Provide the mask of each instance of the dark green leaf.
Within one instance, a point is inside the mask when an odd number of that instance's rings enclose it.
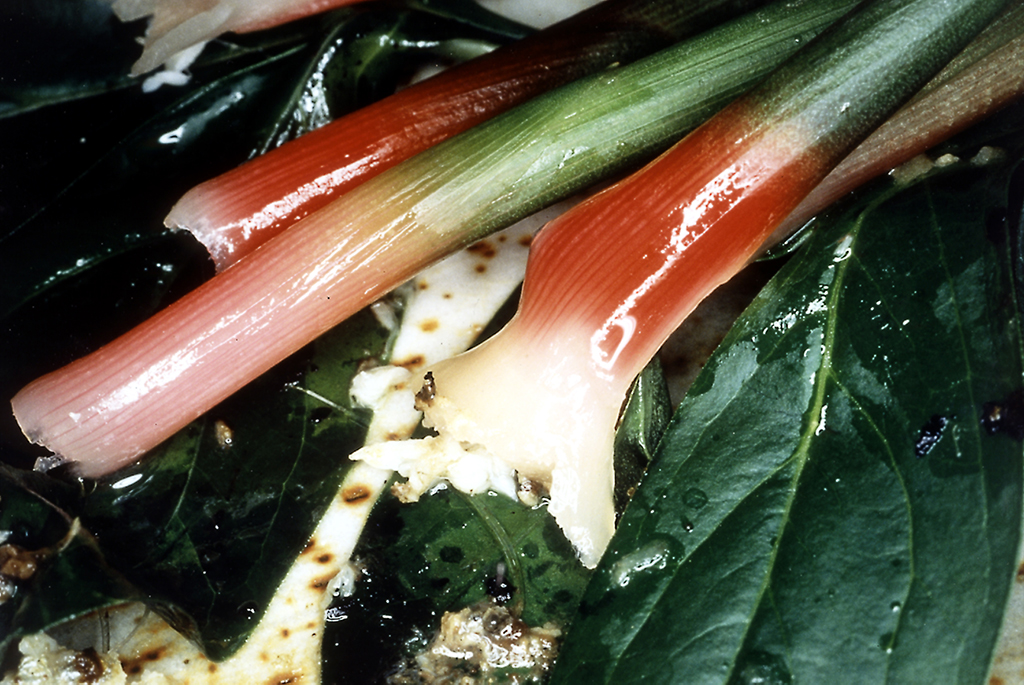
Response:
[[[326,651],[325,680],[334,683],[380,682],[383,674],[423,647],[437,629],[443,612],[460,610],[493,594],[510,593],[508,607],[528,624],[536,626],[551,621],[564,626],[574,610],[590,573],[577,559],[569,543],[544,507],[530,508],[500,495],[467,496],[450,488],[439,488],[413,504],[401,504],[389,496],[380,502],[354,556],[365,566],[357,594],[339,601],[330,612],[325,645],[345,645],[336,655]],[[502,563],[505,583],[497,576]]]
[[[0,385],[8,398],[26,381],[100,345],[182,294],[211,274],[204,253],[188,236],[167,233],[160,224],[171,204],[188,187],[353,108],[391,92],[425,58],[457,59],[451,41],[492,42],[522,33],[517,25],[483,21],[477,11],[460,18],[458,1],[416,10],[368,5],[341,10],[272,31],[217,42],[194,67],[190,86],[145,94],[125,81],[128,57],[117,49],[80,72],[70,68],[47,81],[34,72],[4,83],[3,97],[38,97],[18,102],[30,109],[60,100],[70,111],[49,107],[5,119],[3,146],[19,153],[3,167],[18,200],[1,202],[0,267],[5,275],[0,304],[5,333]],[[13,531],[9,541],[35,550],[54,543],[78,515],[84,526],[2,610],[4,641],[129,598],[141,596],[218,659],[230,653],[245,637],[333,496],[348,466],[347,455],[361,444],[367,416],[349,405],[348,384],[359,363],[382,355],[386,336],[373,317],[364,312],[281,365],[156,450],[143,463],[99,483],[87,494],[39,474],[12,470],[4,473],[0,529]],[[104,3],[19,2],[17,19],[47,28],[41,45],[3,45],[18,54],[18,67],[80,27],[88,42],[121,29]],[[4,461],[29,465],[34,453],[9,417],[2,422]],[[62,502],[46,504],[35,493],[41,489],[60,493]],[[70,51],[57,51],[51,59],[70,65]],[[226,429],[233,433],[230,448],[222,444]],[[59,183],[76,181],[58,193]]]
[[[253,65],[248,60],[230,73],[205,84],[200,77],[180,100],[161,111],[117,145],[41,211],[0,237],[0,268],[7,276],[0,300],[0,316],[6,315],[42,292],[110,258],[164,237],[168,231],[161,224],[174,201],[192,186],[357,107],[389,94],[427,55],[445,51],[444,42],[460,36],[458,22],[441,23],[431,15],[404,11],[353,11],[333,13],[323,32],[308,39],[311,47],[301,43],[271,52]],[[30,117],[24,117],[9,124],[12,144],[39,132]],[[128,104],[120,95],[115,102],[147,111],[150,96],[138,91]],[[25,153],[35,163],[36,151]],[[93,133],[83,128],[82,139]],[[19,219],[15,209],[11,221]]]
[[[1021,436],[1006,419],[1022,410],[1020,321],[1010,277],[1007,224],[987,220],[1006,209],[1005,181],[970,168],[936,177],[900,194],[876,196],[816,233],[756,300],[709,362],[674,417],[652,466],[584,597],[552,682],[820,683],[825,682],[984,682],[1015,565],[1021,517]]]
[[[631,389],[616,433],[614,447],[615,471],[615,509],[621,512],[628,503],[641,480],[672,415],[672,407],[667,382],[660,362],[657,357],[640,373]]]
[[[5,39],[0,46],[0,118],[28,111],[57,102],[86,97],[109,89],[124,87],[133,82],[128,72],[139,48],[133,38],[145,29],[141,23],[124,25],[114,17],[110,4],[101,0],[11,0],[0,5],[0,22],[3,26]]]
[[[17,549],[24,558],[33,560],[37,568],[28,577],[20,579],[2,578],[0,586],[15,588],[8,601],[0,602],[0,656],[20,636],[38,631],[55,623],[104,607],[139,598],[138,592],[107,566],[88,532],[77,528],[73,534],[74,519],[64,506],[75,502],[80,494],[79,489],[34,472],[18,471],[0,463],[0,530],[4,535],[0,548]]]

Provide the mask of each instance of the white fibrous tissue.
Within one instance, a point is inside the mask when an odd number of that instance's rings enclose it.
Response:
[[[184,70],[200,53],[205,43],[227,32],[243,33],[271,27],[355,1],[351,0],[242,0],[113,0],[112,7],[118,18],[126,23],[150,16],[150,22],[143,40],[143,54],[132,68],[132,75],[143,75],[163,66],[167,67],[155,78],[147,79],[148,90],[154,90],[163,84],[180,85],[189,80]]]

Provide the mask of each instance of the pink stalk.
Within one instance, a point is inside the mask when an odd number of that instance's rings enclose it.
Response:
[[[422,266],[423,254],[431,255],[446,238],[429,228],[403,220],[414,203],[409,197],[397,199],[365,185],[366,191],[347,194],[344,205],[323,210],[276,239],[276,249],[260,250],[96,352],[33,382],[11,400],[15,415],[29,439],[44,442],[55,453],[79,461],[81,475],[98,476],[132,461],[281,359],[406,280]]]
[[[826,175],[827,164],[806,151],[815,141],[815,131],[799,126],[751,127],[754,111],[745,103],[732,106],[643,170],[587,201],[546,226],[533,243],[519,313],[507,327],[485,344],[431,369],[435,396],[425,412],[431,425],[465,443],[479,445],[516,468],[520,475],[548,486],[551,512],[572,540],[585,564],[594,565],[613,533],[611,449],[616,419],[628,386],[682,319],[710,292],[741,269],[786,214]]]
[[[665,43],[706,28],[732,0],[698,3],[691,1],[609,0],[532,36],[455,67],[309,133],[190,190],[174,206],[164,222],[169,227],[189,230],[207,247],[219,271],[226,268],[281,231],[353,187],[408,158],[537,95],[616,62],[627,62],[662,47]]]

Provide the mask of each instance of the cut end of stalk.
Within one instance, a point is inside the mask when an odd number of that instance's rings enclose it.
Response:
[[[39,459],[37,469],[48,470],[56,466],[69,463],[67,446],[68,440],[75,442],[84,439],[88,442],[89,435],[82,436],[76,430],[80,419],[74,413],[62,412],[60,407],[53,408],[47,404],[47,391],[38,392],[33,384],[20,391],[11,401],[14,416],[28,442],[49,449],[52,455]],[[114,471],[132,462],[141,454],[142,450],[119,458],[115,452],[100,449],[91,452],[84,461],[74,460],[70,468],[77,475],[88,478],[95,478]]]
[[[614,533],[613,458],[614,425],[622,397],[612,397],[605,387],[596,387],[586,369],[566,368],[585,363],[585,355],[532,355],[531,341],[521,340],[513,326],[471,351],[433,367],[433,396],[425,405],[425,421],[442,435],[472,449],[484,451],[518,471],[519,478],[542,483],[550,493],[549,510],[586,566],[595,567]],[[536,369],[550,360],[557,359],[557,368]]]

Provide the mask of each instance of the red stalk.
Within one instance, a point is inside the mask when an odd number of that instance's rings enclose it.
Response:
[[[165,218],[167,227],[188,229],[209,249],[219,271],[227,267],[281,231],[353,187],[408,158],[537,95],[616,62],[631,61],[684,36],[698,32],[718,21],[723,8],[758,4],[749,0],[696,3],[688,0],[667,3],[654,0],[609,0],[532,36],[451,69],[335,121],[188,191]]]
[[[722,57],[748,38],[747,24],[762,24],[764,15],[780,18],[774,30],[784,37],[804,34],[802,18],[822,22],[845,6],[841,1],[820,13],[814,2],[800,8],[783,3],[714,34],[725,41],[693,55],[693,45],[670,50],[670,54],[617,70],[611,80],[601,75],[568,86],[424,152],[352,190],[300,222],[149,321],[92,354],[23,388],[12,401],[17,419],[28,437],[78,465],[82,475],[99,476],[132,461],[295,350],[442,256],[571,191],[621,165],[623,145],[638,154],[694,125],[688,117],[664,117],[665,110],[675,113],[677,100],[694,96],[696,88],[714,97],[735,82],[726,78],[719,90],[692,77],[698,54]],[[757,54],[769,62],[782,57],[769,45]]]

